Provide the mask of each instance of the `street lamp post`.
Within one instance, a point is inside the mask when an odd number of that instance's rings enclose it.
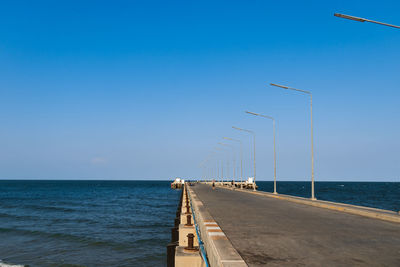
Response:
[[[276,135],[275,124],[275,120],[273,117],[266,115],[256,113],[252,112],[246,111],[246,113],[257,116],[262,117],[269,119],[271,119],[273,123],[273,137],[274,155],[274,192],[272,193],[277,194],[276,177]]]
[[[363,18],[347,15],[338,13],[334,13],[334,16],[342,18],[356,21],[361,22],[368,22],[377,24],[386,26],[400,29],[400,26],[395,25],[381,22],[371,20]]]
[[[213,176],[213,167],[212,162],[209,162],[214,154],[215,154],[215,151],[212,151],[200,165],[201,167],[202,165],[205,169],[205,175],[206,175],[205,179],[207,179],[207,175],[209,179],[210,178]],[[207,166],[204,164],[209,163],[210,165],[211,166]]]
[[[204,162],[206,161],[202,161],[199,165],[199,169],[200,167],[202,171],[202,177],[204,181],[205,179],[205,171]]]
[[[241,190],[243,187],[243,180],[242,182],[243,174],[243,148],[242,141],[240,140],[235,139],[227,137],[223,137],[223,139],[232,141],[237,142],[241,143],[240,144],[240,167],[241,175],[240,179],[241,185]]]
[[[254,184],[253,188],[255,192],[256,189],[256,183],[255,185],[256,177],[256,142],[255,133],[253,131],[237,127],[233,126],[232,127],[233,129],[241,131],[247,132],[253,135],[253,154],[254,172]]]
[[[221,167],[221,178],[220,181],[222,185],[223,183],[223,178],[224,180],[223,171],[224,167],[223,164],[223,160],[222,157],[220,161]]]
[[[269,85],[279,87],[284,89],[296,91],[306,94],[308,94],[310,97],[310,104],[311,124],[311,198],[312,200],[316,200],[314,191],[314,154],[313,135],[313,121],[312,102],[312,93],[309,91],[302,90],[285,86],[272,83]]]
[[[200,169],[201,167],[202,172],[202,176],[201,176],[205,182],[205,172],[204,167],[201,163],[199,166]]]
[[[223,159],[221,159],[221,177],[220,181],[223,186],[223,167],[224,169],[223,164]],[[216,150],[220,151],[224,151],[224,150],[218,147],[215,147]]]
[[[229,172],[230,166],[230,162],[229,151],[226,150],[221,148],[220,150],[226,153],[227,164],[226,177],[226,181],[228,182],[230,174],[230,170]],[[223,145],[222,143],[218,143],[219,145]],[[224,184],[223,180],[222,182],[222,186]]]
[[[216,166],[216,171],[217,169],[216,174],[215,180],[217,181],[218,180],[219,172],[220,174],[219,167],[218,159],[217,158],[215,162]]]
[[[236,155],[234,146],[219,142],[218,144],[231,148],[233,152],[233,180],[235,183],[236,173]]]
[[[202,168],[202,175],[204,180],[206,180],[208,175],[208,169],[206,165],[206,164],[208,160],[209,159],[206,159],[202,162],[201,162],[199,166]]]

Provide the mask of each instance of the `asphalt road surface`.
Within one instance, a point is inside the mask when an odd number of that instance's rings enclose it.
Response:
[[[210,185],[196,184],[192,188],[219,225],[233,245],[249,266],[400,266],[400,224],[388,222],[306,205],[227,189],[217,188],[213,191]]]

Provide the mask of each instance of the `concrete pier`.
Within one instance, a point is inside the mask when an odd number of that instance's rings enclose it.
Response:
[[[205,217],[198,220],[211,266],[400,266],[400,223],[396,222],[396,216],[400,217],[394,213],[342,204],[333,205],[326,202],[312,201],[308,204],[306,199],[285,197],[280,195],[273,197],[261,192],[254,193],[249,190],[232,190],[227,187],[218,186],[213,190],[209,184],[198,183],[187,188],[198,217]],[[220,237],[227,242],[222,246],[218,246],[211,238],[207,237]],[[229,252],[225,253],[223,247],[228,247]],[[213,234],[209,230],[214,230],[218,234]]]
[[[197,267],[205,267],[205,259],[206,257],[204,253],[203,257],[200,253],[200,244],[201,240],[197,233],[194,219],[194,215],[192,211],[192,202],[187,190],[187,185],[185,186],[181,185],[182,193],[176,214],[174,226],[171,230],[171,243],[167,245],[167,267],[184,267],[188,266]]]

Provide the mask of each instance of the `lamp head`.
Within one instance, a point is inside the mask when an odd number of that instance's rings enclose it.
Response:
[[[364,22],[367,20],[362,18],[361,18],[347,15],[338,13],[334,13],[334,16],[342,18],[356,21],[360,22]]]
[[[289,89],[289,87],[277,84],[271,83],[269,84],[272,86],[274,86],[279,87],[285,89]]]
[[[245,112],[245,113],[257,116],[260,116],[260,114],[252,112],[246,111]]]

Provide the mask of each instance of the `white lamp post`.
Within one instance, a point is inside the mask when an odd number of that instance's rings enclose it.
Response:
[[[309,91],[302,90],[281,85],[272,83],[269,85],[279,87],[284,89],[296,91],[306,94],[308,94],[310,97],[310,104],[311,124],[311,198],[312,200],[316,200],[314,191],[314,154],[313,135],[313,120],[312,101],[312,93]]]
[[[223,137],[223,139],[232,141],[237,142],[241,143],[240,144],[240,167],[241,175],[240,179],[241,185],[241,190],[243,187],[243,180],[242,182],[243,174],[243,150],[242,141],[240,140],[235,139],[227,137]]]
[[[253,135],[253,154],[254,172],[254,184],[253,188],[255,192],[256,189],[256,183],[255,185],[256,177],[256,142],[255,133],[253,131],[237,127],[233,126],[232,127],[233,129],[241,131],[247,132]]]
[[[275,124],[275,120],[273,117],[261,114],[251,112],[247,111],[246,112],[246,113],[257,116],[266,118],[272,120],[273,124],[273,137],[274,155],[274,192],[272,193],[277,194],[276,177],[276,137]]]

